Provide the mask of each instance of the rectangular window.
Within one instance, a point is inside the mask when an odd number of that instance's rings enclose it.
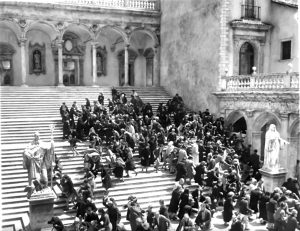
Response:
[[[281,44],[281,60],[284,60],[291,59],[291,40],[287,41],[282,41]]]

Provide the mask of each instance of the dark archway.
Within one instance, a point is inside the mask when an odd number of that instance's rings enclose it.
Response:
[[[13,46],[7,43],[0,43],[0,85],[13,85],[13,78],[14,80],[13,71],[13,55],[15,52]]]
[[[246,134],[247,129],[247,125],[246,121],[244,117],[242,117],[236,121],[233,125],[233,132],[241,132],[245,134]]]
[[[254,65],[254,49],[252,45],[250,43],[246,42],[241,46],[239,57],[240,55],[239,74],[242,75],[247,75],[252,74],[252,68]]]

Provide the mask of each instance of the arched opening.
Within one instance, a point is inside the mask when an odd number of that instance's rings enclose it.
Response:
[[[154,71],[154,56],[154,52],[152,48],[147,48],[144,53],[144,57],[146,58],[146,85],[149,86],[153,86],[154,84],[154,75],[153,77]]]
[[[15,52],[14,48],[9,44],[7,43],[0,43],[0,77],[1,85],[13,85],[13,55]]]
[[[246,134],[247,128],[247,126],[246,121],[244,117],[242,117],[236,121],[232,126],[233,126],[233,132],[243,132],[241,133]]]
[[[239,70],[239,74],[242,75],[248,75],[252,73],[252,68],[254,65],[254,49],[252,45],[250,43],[246,42],[241,46],[240,50],[239,59],[240,57]]]

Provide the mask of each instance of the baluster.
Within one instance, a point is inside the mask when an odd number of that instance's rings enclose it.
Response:
[[[242,79],[237,79],[237,83],[238,83],[237,87],[238,89],[242,88]]]
[[[231,78],[230,82],[231,82],[230,86],[231,84],[231,92],[234,88],[234,79]]]
[[[260,87],[262,90],[264,87],[265,81],[266,80],[262,78],[261,80]]]
[[[233,90],[236,90],[238,86],[238,82],[237,79],[232,80],[234,81],[233,88]]]

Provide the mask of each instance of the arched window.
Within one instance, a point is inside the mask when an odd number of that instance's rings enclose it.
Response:
[[[254,49],[252,45],[250,43],[246,42],[241,47],[240,51],[240,55],[239,74],[242,75],[248,75],[252,73],[252,68],[254,65]]]

